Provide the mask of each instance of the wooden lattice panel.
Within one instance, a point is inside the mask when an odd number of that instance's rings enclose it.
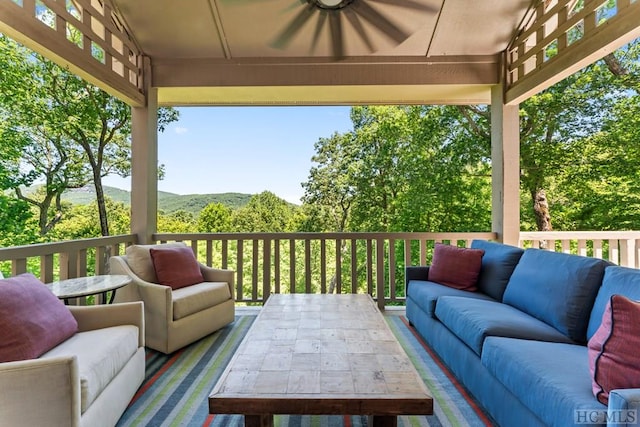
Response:
[[[0,0],[0,30],[15,38],[20,42],[64,66],[68,66],[83,77],[115,95],[133,104],[144,104],[142,72],[142,55],[116,12],[111,7],[109,3],[101,0]]]
[[[605,0],[541,0],[536,3],[523,23],[522,29],[510,44],[506,53],[506,74],[505,79],[508,90],[518,87],[523,82],[536,75],[527,85],[528,89],[512,90],[512,96],[507,98],[526,98],[534,91],[533,87],[540,84],[545,80],[555,82],[576,71],[576,66],[587,65],[613,49],[629,41],[638,33],[636,17],[640,16],[640,0],[617,0],[612,4]],[[570,64],[564,64],[565,58],[571,58]],[[553,71],[545,73],[546,68]]]

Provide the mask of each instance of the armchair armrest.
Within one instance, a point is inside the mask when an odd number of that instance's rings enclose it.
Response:
[[[0,425],[6,426],[19,425],[54,425],[78,427],[80,423],[81,400],[80,393],[80,384],[77,360],[74,355],[12,362],[0,363],[0,390],[2,390],[0,405]]]
[[[139,346],[144,347],[145,328],[143,302],[130,302],[108,305],[84,306],[67,306],[78,323],[79,332],[130,324],[138,327],[139,331]]]
[[[613,424],[616,426],[637,426],[640,421],[640,388],[633,389],[624,389],[612,390],[609,394],[608,410],[609,418],[620,422]]]
[[[235,300],[234,290],[235,280],[235,273],[233,270],[219,269],[212,268],[202,264],[200,264],[201,271],[205,281],[212,282],[224,282],[228,283],[232,299]]]

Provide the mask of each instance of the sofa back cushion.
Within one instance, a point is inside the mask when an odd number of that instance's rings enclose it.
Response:
[[[503,301],[551,325],[571,339],[580,343],[587,343],[586,335],[590,314],[608,262],[598,259],[536,249],[527,249],[522,256],[509,281],[504,294]]]
[[[599,327],[602,321],[606,306],[609,302],[611,296],[615,294],[622,295],[634,300],[640,300],[640,270],[633,268],[614,266],[608,266],[605,270],[602,285],[599,289],[593,308],[591,312],[587,332],[587,338],[590,339]]]
[[[181,242],[173,242],[169,243],[152,245],[132,245],[126,248],[126,257],[127,263],[132,271],[142,280],[153,283],[158,283],[158,279],[156,275],[150,252],[151,248],[185,247],[187,246]]]
[[[0,280],[0,346],[0,362],[18,361],[37,358],[66,340],[77,332],[78,328],[77,322],[66,306],[39,280],[31,274],[22,274],[11,278]]]
[[[502,300],[505,289],[510,278],[524,251],[520,248],[500,243],[481,240],[473,240],[471,244],[471,248],[484,250],[481,269],[478,279],[477,286],[479,291],[484,293],[499,301]]]

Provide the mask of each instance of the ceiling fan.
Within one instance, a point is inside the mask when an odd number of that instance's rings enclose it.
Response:
[[[377,3],[422,12],[436,13],[439,9],[431,4],[427,4],[422,0],[296,0],[296,5],[300,10],[271,43],[276,48],[285,49],[304,27],[308,25],[315,25],[310,50],[314,52],[320,39],[328,26],[332,55],[336,58],[344,58],[345,50],[345,39],[343,28],[345,24],[350,25],[371,53],[378,50],[368,33],[367,28],[371,28],[396,44],[400,44],[409,37],[410,33],[386,14],[379,11],[379,9],[372,5]]]

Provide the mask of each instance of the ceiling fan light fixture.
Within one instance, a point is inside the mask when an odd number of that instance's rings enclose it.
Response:
[[[311,2],[315,4],[318,8],[325,9],[341,9],[347,6],[353,2],[353,0],[311,0]]]

